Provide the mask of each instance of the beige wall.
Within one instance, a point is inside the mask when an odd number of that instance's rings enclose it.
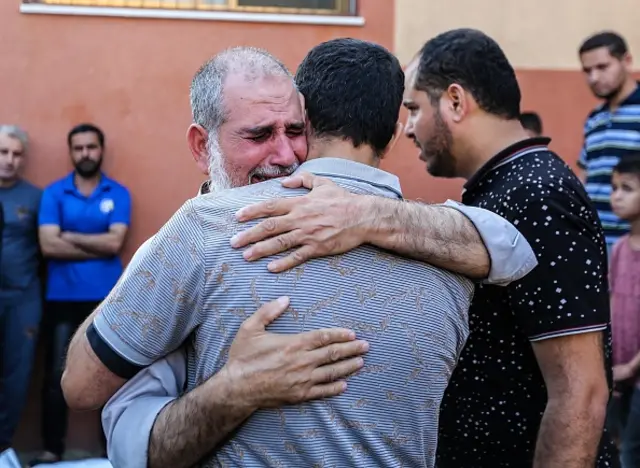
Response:
[[[557,70],[576,69],[578,65],[576,51],[581,41],[594,32],[605,29],[613,29],[625,36],[632,50],[639,55],[637,63],[640,64],[640,6],[637,0],[616,0],[609,2],[596,0],[395,0],[396,14],[395,41],[396,52],[404,62],[410,60],[428,38],[446,30],[461,27],[471,27],[483,30],[499,42],[516,68]]]

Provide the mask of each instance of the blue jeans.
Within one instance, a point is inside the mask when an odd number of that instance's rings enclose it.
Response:
[[[25,292],[12,294],[4,293],[0,296],[0,339],[2,346],[0,357],[0,447],[10,446],[13,437],[19,423],[25,405],[29,387],[34,356],[42,310],[41,290],[39,281],[35,281]]]
[[[613,398],[608,410],[607,421],[607,425],[616,438],[620,441],[620,458],[622,468],[640,468],[640,388],[635,387],[622,390],[621,396]]]

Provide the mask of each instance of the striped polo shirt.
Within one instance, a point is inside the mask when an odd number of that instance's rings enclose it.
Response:
[[[606,103],[593,110],[585,123],[584,132],[584,145],[578,163],[579,167],[586,171],[586,190],[597,210],[606,236],[606,241],[609,246],[613,245],[618,239],[629,231],[629,224],[619,219],[612,211],[610,201],[611,191],[611,178],[613,170],[621,158],[634,153],[640,152],[640,85],[630,96],[621,103],[619,107],[612,111]]]
[[[270,331],[290,334],[334,326],[350,328],[371,344],[363,369],[349,379],[348,391],[338,397],[276,409],[256,411],[202,466],[289,467],[333,466],[366,468],[399,466],[434,467],[440,402],[468,334],[468,310],[474,289],[473,282],[458,275],[366,245],[339,256],[315,259],[282,274],[271,274],[267,269],[268,258],[254,262],[244,262],[241,251],[230,248],[230,237],[249,226],[240,225],[233,215],[238,209],[258,201],[303,195],[306,189],[286,190],[277,180],[192,198],[153,238],[146,254],[132,265],[102,306],[94,324],[103,340],[131,363],[149,365],[186,342],[188,389],[193,389],[223,368],[228,350],[243,321],[262,304],[283,295],[291,296],[291,309],[269,327]],[[402,199],[398,177],[371,167],[342,159],[322,158],[304,163],[300,169],[325,176],[353,193]]]

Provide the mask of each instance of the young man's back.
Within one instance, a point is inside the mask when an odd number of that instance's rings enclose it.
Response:
[[[155,237],[151,246],[157,254],[127,272],[128,280],[139,281],[141,294],[118,297],[97,319],[95,325],[101,336],[111,343],[121,343],[117,352],[131,360],[143,355],[151,362],[188,340],[188,389],[194,388],[220,370],[226,361],[226,351],[242,322],[262,303],[282,295],[291,296],[291,310],[269,327],[273,332],[292,333],[337,326],[349,328],[371,343],[364,368],[349,379],[346,394],[329,400],[255,413],[205,466],[232,465],[242,460],[246,466],[313,466],[319,464],[366,467],[393,466],[434,466],[440,401],[468,334],[467,312],[474,288],[469,280],[425,264],[396,256],[366,245],[340,256],[311,261],[289,272],[277,275],[267,272],[266,261],[247,263],[240,252],[229,247],[229,238],[242,228],[233,218],[237,209],[261,200],[303,193],[282,188],[279,181],[272,181],[191,200]],[[397,177],[367,166],[344,160],[323,158],[305,163],[302,169],[329,177],[355,193],[401,198]],[[153,305],[154,288],[175,288],[175,301],[191,305],[180,316],[166,301]],[[126,313],[152,304],[153,320],[126,320]]]

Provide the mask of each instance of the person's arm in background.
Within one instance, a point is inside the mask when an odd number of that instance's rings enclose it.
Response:
[[[67,241],[62,238],[61,223],[59,201],[51,188],[47,188],[43,192],[41,199],[38,219],[39,231],[38,229],[40,247],[44,257],[49,258],[72,260],[77,260],[97,258],[98,256]]]
[[[451,201],[444,205],[432,205],[394,200],[382,197],[354,195],[321,177],[305,174],[284,181],[283,185],[292,188],[303,186],[312,190],[308,195],[265,202],[247,207],[237,213],[237,217],[241,222],[263,217],[270,218],[232,238],[232,246],[238,248],[256,243],[244,252],[245,259],[254,260],[296,248],[292,253],[269,264],[270,271],[279,272],[292,268],[311,258],[343,253],[362,244],[367,243],[476,279],[483,279],[486,283],[504,285],[524,276],[536,266],[535,257],[527,241],[510,222],[489,211],[462,205]]]
[[[130,194],[126,189],[114,188],[112,192],[114,200],[114,207],[110,214],[110,220],[109,231],[105,233],[93,234],[86,234],[74,232],[63,232],[61,235],[62,239],[67,241],[81,249],[102,256],[113,256],[119,254],[124,242],[130,224],[131,202]]]
[[[585,135],[581,151],[577,161],[578,170],[576,173],[576,175],[582,183],[584,185],[586,185],[587,177],[587,168],[588,154],[586,150],[586,136]],[[585,127],[583,131],[584,135],[587,133],[587,128],[585,123]]]
[[[605,280],[607,266],[600,250],[597,227],[581,218],[580,205],[560,191],[554,191],[543,200],[531,201],[527,189],[510,193],[513,207],[527,206],[530,211],[544,210],[553,225],[547,226],[535,222],[535,217],[519,217],[518,228],[531,242],[538,259],[538,267],[521,280],[508,286],[508,295],[512,311],[523,333],[527,334],[546,385],[548,398],[537,439],[533,468],[581,468],[594,465],[603,429],[609,390],[606,375],[603,335],[609,324],[608,288]]]

